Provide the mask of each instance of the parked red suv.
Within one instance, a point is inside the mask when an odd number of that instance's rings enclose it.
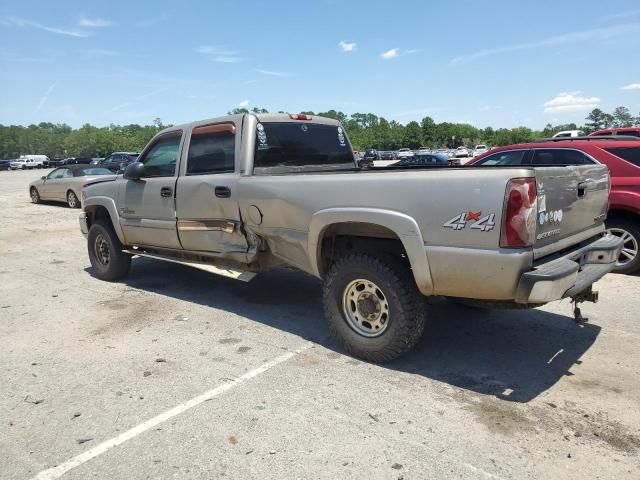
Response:
[[[599,163],[607,165],[611,176],[611,189],[609,199],[609,210],[606,225],[610,232],[624,239],[624,245],[615,270],[622,273],[632,273],[640,270],[640,138],[636,140],[613,136],[606,137],[592,136],[568,138],[549,139],[523,144],[495,148],[471,161],[467,165],[501,166],[528,165],[564,166],[580,164]]]
[[[629,136],[640,137],[640,127],[626,127],[622,128],[614,128],[599,130],[588,135],[590,136],[603,136],[620,135]]]

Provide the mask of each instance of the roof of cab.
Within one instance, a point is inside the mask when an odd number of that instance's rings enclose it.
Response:
[[[174,132],[180,130],[185,130],[199,126],[225,122],[241,123],[245,116],[254,115],[260,123],[282,122],[305,122],[309,121],[313,123],[318,123],[330,125],[340,125],[339,121],[330,118],[313,115],[308,115],[311,120],[299,120],[291,117],[289,113],[248,113],[246,114],[238,114],[228,115],[186,123],[169,127],[159,132],[158,135]]]

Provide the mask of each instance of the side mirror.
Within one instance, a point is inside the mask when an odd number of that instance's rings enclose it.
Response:
[[[128,165],[125,169],[123,175],[124,178],[130,180],[140,180],[144,175],[144,164],[139,162],[135,162]]]
[[[46,176],[42,175],[44,176],[41,176],[42,181],[43,180],[46,180]]]

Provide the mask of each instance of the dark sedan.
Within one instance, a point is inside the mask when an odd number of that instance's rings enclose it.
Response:
[[[447,155],[435,153],[429,154],[415,155],[412,157],[407,157],[391,165],[393,167],[407,167],[430,166],[447,166],[451,164]]]
[[[0,160],[0,171],[3,170],[10,170],[11,162],[11,160]]]
[[[118,173],[123,171],[129,164],[135,162],[139,155],[139,153],[131,152],[115,152],[103,159],[98,165],[102,167],[107,168],[114,173]]]

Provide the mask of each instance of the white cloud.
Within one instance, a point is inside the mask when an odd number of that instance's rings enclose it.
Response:
[[[385,60],[387,60],[402,56],[416,53],[420,51],[419,49],[408,49],[404,50],[397,48],[393,48],[380,54],[380,57]]]
[[[201,46],[194,49],[195,51],[204,55],[213,56],[212,60],[216,62],[223,63],[238,63],[243,61],[244,59],[239,56],[240,52],[235,50],[228,49],[224,47],[214,46]]]
[[[459,56],[454,58],[450,61],[450,65],[462,64],[486,57],[511,52],[549,47],[556,47],[562,45],[578,43],[594,40],[601,41],[631,33],[636,33],[640,27],[640,22],[634,23],[622,24],[609,27],[569,33],[548,37],[539,41],[517,44],[510,44],[493,48],[480,50],[471,54]]]
[[[86,54],[90,56],[114,56],[118,55],[118,53],[114,51],[105,49],[90,49],[85,51]]]
[[[36,113],[40,112],[40,111],[47,101],[49,97],[53,91],[56,85],[57,84],[53,83],[48,88],[44,94],[41,98],[35,110]]]
[[[544,103],[544,111],[547,113],[554,113],[573,112],[590,110],[597,107],[600,102],[600,97],[584,97],[580,91],[574,91],[572,92],[564,92],[560,93],[554,98]]]
[[[237,105],[241,108],[246,108],[249,104],[250,103],[249,100],[243,100]]]
[[[381,58],[386,60],[396,58],[399,54],[399,49],[397,48],[393,48],[389,50],[380,54]]]
[[[640,83],[634,83],[627,85],[620,88],[622,90],[640,90]]]
[[[289,72],[277,71],[261,69],[254,70],[258,73],[265,75],[283,77],[295,75],[293,73]]]
[[[603,21],[608,21],[623,18],[625,19],[632,16],[636,16],[640,15],[640,9],[636,10],[631,10],[617,13],[605,16],[600,19]]]
[[[351,52],[356,50],[357,43],[349,43],[343,40],[339,42],[339,45],[343,52]]]
[[[83,31],[69,30],[57,27],[46,26],[36,22],[16,17],[10,17],[1,22],[5,25],[23,27],[29,27],[34,28],[52,33],[69,36],[86,38],[90,36],[90,34]]]
[[[215,62],[222,63],[238,63],[243,61],[244,60],[240,57],[228,56],[218,56],[213,58],[214,63]]]
[[[92,28],[97,28],[108,27],[112,25],[112,22],[104,19],[98,18],[92,18],[82,17],[79,21],[79,26],[83,27]]]

